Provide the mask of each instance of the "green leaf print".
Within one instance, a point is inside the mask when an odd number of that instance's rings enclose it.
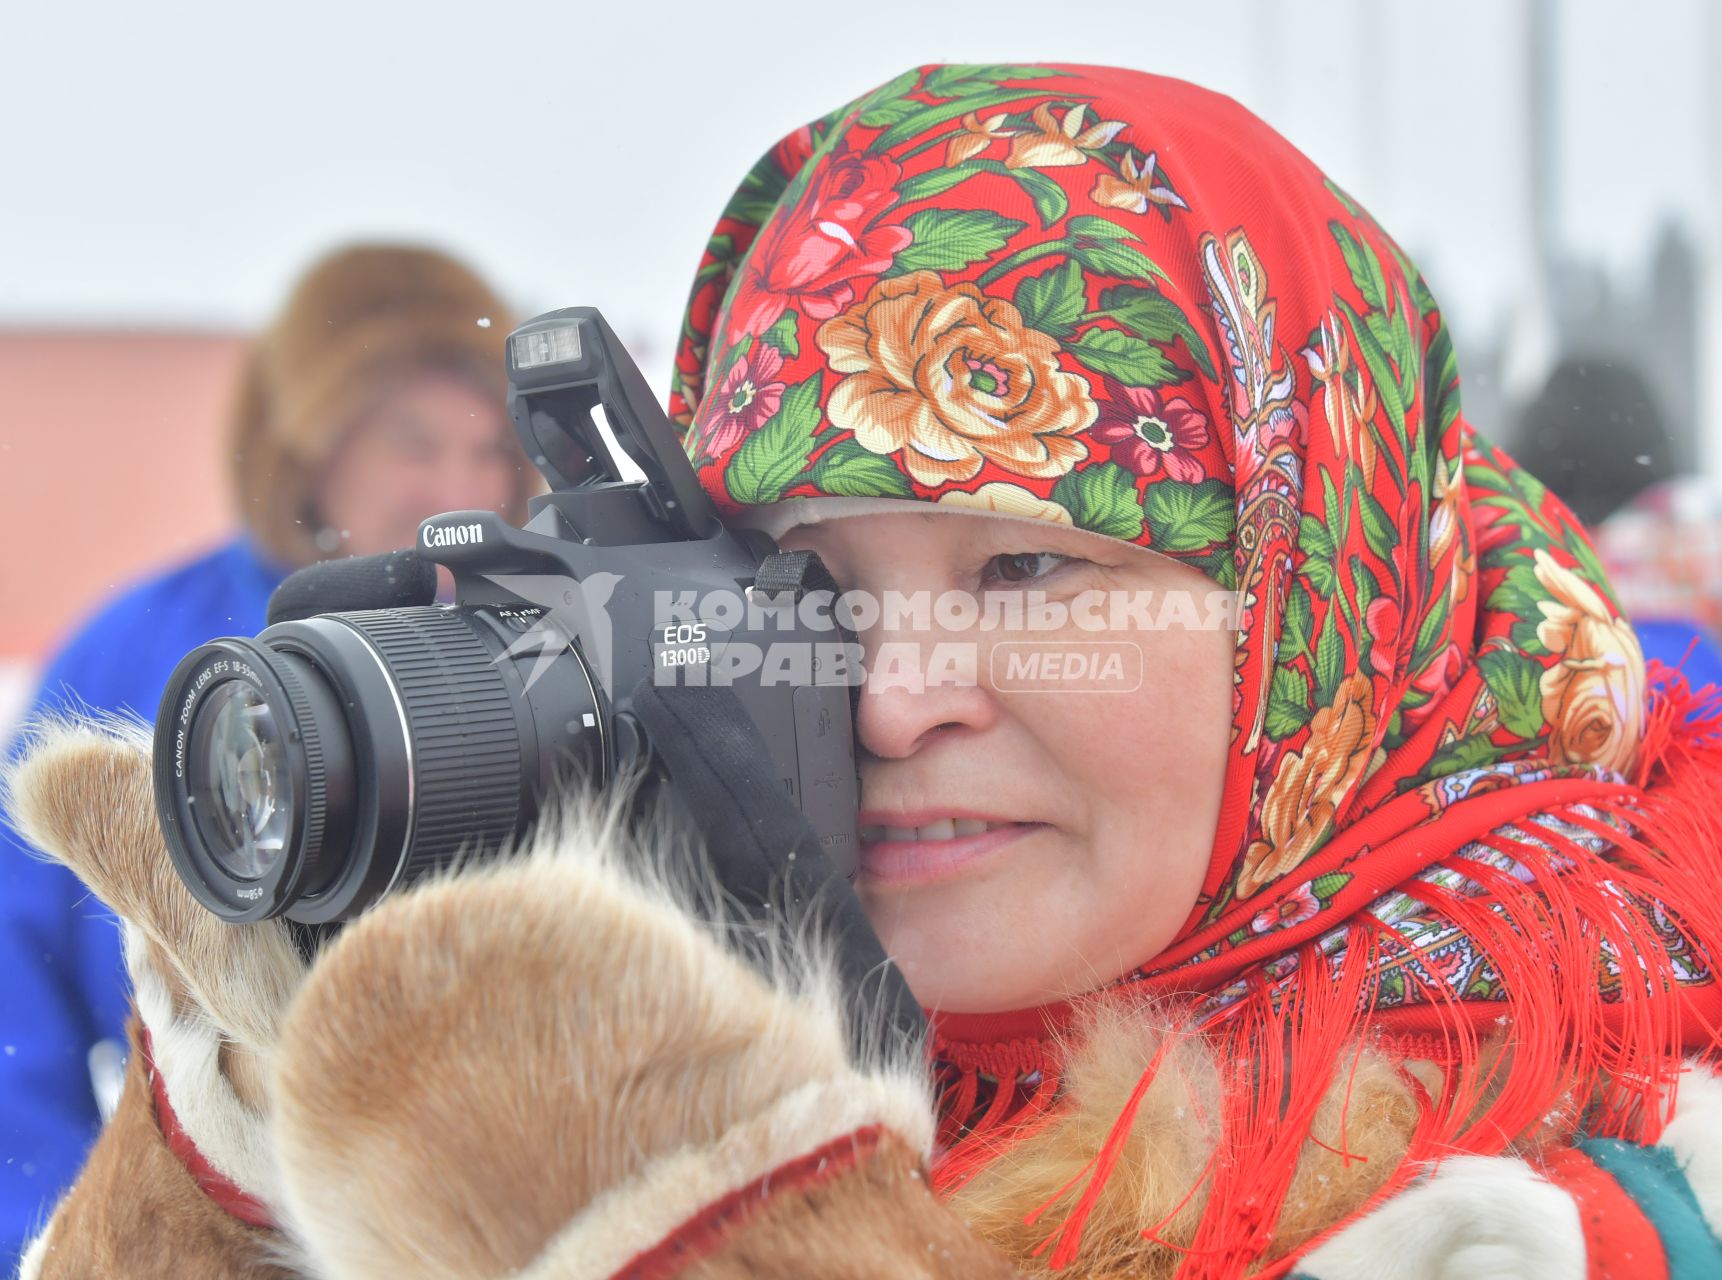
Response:
[[[1115,463],[1105,462],[1067,473],[1053,488],[1050,499],[1069,511],[1077,527],[1129,541],[1135,540],[1142,532],[1144,512],[1136,493],[1134,476]]]
[[[1086,216],[1069,219],[1066,235],[1068,252],[1090,270],[1098,274],[1128,279],[1147,278],[1167,279],[1166,273],[1140,250],[1125,241],[1131,238],[1129,230],[1105,218]]]
[[[1330,230],[1339,246],[1353,281],[1370,310],[1384,310],[1388,301],[1387,283],[1378,258],[1371,248],[1358,240],[1344,223],[1337,220],[1330,222]]]
[[[1372,382],[1400,440],[1405,441],[1405,424],[1406,406],[1400,394],[1398,377],[1387,352],[1364,318],[1344,298],[1337,298],[1337,302],[1347,319],[1358,349],[1362,355]]]
[[[799,344],[797,336],[797,325],[799,317],[795,311],[789,310],[763,334],[762,341],[778,349],[785,358],[793,360],[799,355]]]
[[[1190,375],[1171,361],[1162,350],[1143,340],[1117,330],[1089,329],[1068,347],[1084,365],[1097,372],[1108,374],[1129,386],[1156,388],[1185,381]]]
[[[1312,717],[1315,709],[1311,704],[1307,679],[1296,669],[1281,665],[1274,672],[1263,728],[1270,740],[1281,741],[1300,731]]]
[[[1313,634],[1313,610],[1310,591],[1301,581],[1294,584],[1288,594],[1285,622],[1282,628],[1282,641],[1278,654],[1280,661],[1288,662],[1309,653]]]
[[[1484,651],[1477,660],[1480,671],[1498,705],[1501,721],[1510,732],[1522,739],[1531,739],[1543,732],[1545,726],[1540,687],[1543,665],[1533,659],[1504,649],[1496,648]]]
[[[990,174],[1008,178],[1020,186],[1033,204],[1043,228],[1049,227],[1068,211],[1068,198],[1055,180],[1036,170],[1028,169],[1012,170],[996,159],[975,159],[949,168],[934,169],[905,180],[898,187],[900,203],[907,205],[936,196],[976,176]]]
[[[1318,709],[1330,706],[1345,675],[1345,648],[1339,632],[1337,607],[1329,607],[1311,659],[1316,685],[1316,705]]]
[[[1180,307],[1157,290],[1134,285],[1121,285],[1102,293],[1099,314],[1111,316],[1142,339],[1167,345],[1181,339],[1195,362],[1210,378],[1215,376],[1215,368],[1205,341]]]
[[[1236,515],[1231,487],[1223,481],[1209,481],[1194,485],[1173,481],[1162,481],[1148,486],[1146,508],[1152,548],[1164,552],[1198,551],[1230,537],[1235,527]]]
[[[1314,515],[1306,513],[1301,520],[1297,547],[1307,556],[1299,571],[1309,582],[1311,589],[1325,599],[1332,598],[1338,582],[1336,562],[1337,553],[1332,526],[1325,524]]]
[[[992,256],[1013,236],[1025,227],[1025,223],[983,210],[954,210],[930,209],[911,215],[905,224],[913,235],[913,242],[898,254],[889,274],[895,276],[918,270],[956,271]]]
[[[938,97],[960,97],[985,92],[1012,80],[1036,80],[1064,76],[1070,73],[1044,67],[1005,65],[976,64],[939,66],[932,71],[923,87],[927,94]]]
[[[1085,280],[1079,264],[1071,259],[1037,277],[1024,277],[1017,286],[1014,301],[1026,326],[1061,339],[1067,339],[1085,310]]]
[[[1445,639],[1450,609],[1450,594],[1441,583],[1438,592],[1419,629],[1413,653],[1413,670],[1421,670]]]
[[[1027,96],[1027,92],[1019,88],[998,90],[963,96],[935,106],[916,103],[918,110],[896,122],[869,145],[871,152],[886,152],[917,138],[972,111],[978,114],[1018,101]]]
[[[821,421],[820,390],[823,374],[818,374],[786,391],[778,412],[740,445],[725,472],[725,484],[733,500],[744,505],[762,505],[776,502],[802,472],[812,451],[814,433]]]
[[[1344,872],[1330,872],[1314,879],[1310,886],[1311,893],[1319,900],[1325,904],[1345,888],[1354,878],[1352,873]]]
[[[861,111],[858,121],[865,127],[880,128],[895,124],[924,109],[925,105],[906,96],[914,91],[920,78],[920,71],[916,69],[902,73],[869,96],[870,104]]]
[[[1384,507],[1371,493],[1365,491],[1360,494],[1360,509],[1366,542],[1372,552],[1383,560],[1390,560],[1392,553],[1399,541],[1398,533]]]
[[[810,478],[814,486],[824,493],[852,497],[913,497],[913,491],[907,479],[889,458],[869,451],[851,438],[836,443],[818,459],[812,468]]]
[[[1423,775],[1428,779],[1440,778],[1451,774],[1489,766],[1506,757],[1525,750],[1525,743],[1517,742],[1501,746],[1494,745],[1485,734],[1477,734],[1460,740],[1434,753]],[[1400,789],[1408,789],[1417,785],[1418,779],[1405,779]]]

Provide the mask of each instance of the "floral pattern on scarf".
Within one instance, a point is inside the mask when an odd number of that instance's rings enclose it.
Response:
[[[1200,91],[1127,73],[1027,67],[934,67],[911,73],[781,143],[743,183],[706,251],[678,358],[678,407],[705,485],[725,510],[814,495],[895,497],[1045,514],[1185,560],[1241,594],[1233,785],[1260,796],[1247,822],[1223,834],[1204,898],[1204,919],[1248,936],[1271,886],[1308,891],[1295,872],[1375,803],[1434,780],[1516,759],[1629,774],[1643,729],[1644,668],[1587,541],[1562,505],[1464,424],[1453,348],[1432,296],[1404,254],[1358,206],[1276,138],[1256,163],[1298,194],[1320,242],[1288,245],[1282,217],[1249,219],[1253,197],[1210,158],[1184,150],[1130,101],[1140,81],[1168,99]],[[1427,794],[1431,812],[1452,801],[1452,787]]]

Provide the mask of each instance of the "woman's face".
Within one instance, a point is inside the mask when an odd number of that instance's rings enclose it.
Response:
[[[1195,903],[1215,836],[1229,736],[1234,631],[1219,588],[1193,568],[1121,542],[1048,524],[946,513],[908,512],[843,518],[791,530],[783,546],[817,551],[845,590],[868,593],[886,604],[879,623],[862,635],[867,673],[859,707],[862,849],[856,887],[873,925],[924,1005],[953,1012],[991,1012],[1029,1007],[1093,989],[1157,955],[1177,933]],[[1079,606],[1060,627],[987,628],[986,611],[1029,605],[1036,592],[1053,608]],[[964,628],[954,603],[916,615],[914,596],[933,602],[949,591],[974,597],[980,620]],[[910,598],[893,612],[891,595]]]
[[[445,511],[505,508],[517,490],[520,459],[502,406],[463,378],[444,372],[421,372],[399,381],[346,435],[331,462],[319,490],[317,508],[324,528],[319,533],[319,547],[327,554],[369,555],[415,545],[419,523],[428,517]]]

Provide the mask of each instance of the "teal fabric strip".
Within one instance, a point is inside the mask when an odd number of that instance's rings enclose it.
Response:
[[[1722,1275],[1722,1244],[1710,1230],[1690,1185],[1669,1148],[1644,1146],[1615,1139],[1584,1139],[1576,1145],[1617,1182],[1636,1203],[1661,1236],[1671,1280],[1714,1280]]]

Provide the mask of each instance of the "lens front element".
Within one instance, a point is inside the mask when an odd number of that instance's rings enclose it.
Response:
[[[237,679],[218,684],[198,706],[191,728],[190,775],[187,785],[190,812],[204,849],[223,871],[237,879],[258,880],[276,868],[288,843],[292,789],[287,754],[278,722],[259,690]]]
[[[154,761],[157,809],[168,851],[184,884],[202,904],[231,922],[271,918],[322,885],[340,861],[351,826],[353,753],[339,698],[306,656],[228,637],[200,647],[182,661],[169,681],[157,720]]]

